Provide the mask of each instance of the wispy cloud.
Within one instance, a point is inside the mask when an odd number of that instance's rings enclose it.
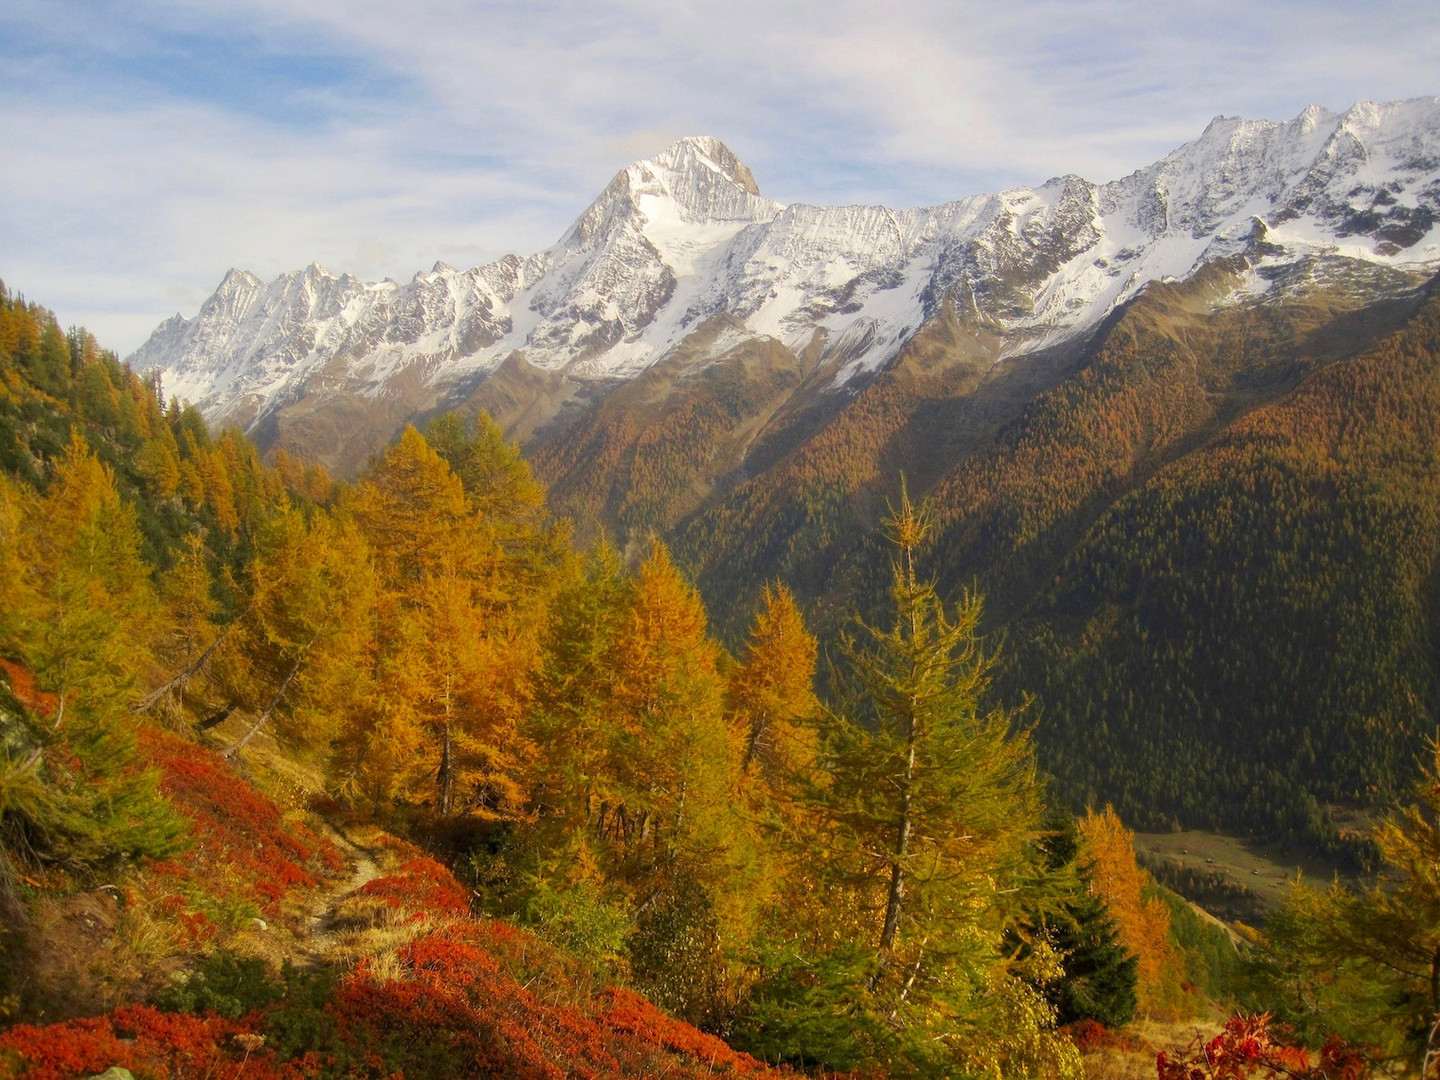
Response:
[[[191,314],[231,264],[268,276],[315,261],[367,277],[406,276],[438,259],[461,265],[549,245],[619,167],[685,133],[718,134],[752,166],[765,192],[784,201],[932,203],[1074,171],[1102,181],[1141,167],[1197,133],[1217,112],[1286,120],[1312,101],[1331,107],[1440,92],[1433,57],[1440,52],[1440,18],[1432,3],[1386,0],[1364,5],[1316,0],[1159,5],[1130,0],[1026,0],[998,8],[963,0],[415,0],[401,8],[388,0],[11,0],[0,50],[0,276],[125,352],[175,309]]]

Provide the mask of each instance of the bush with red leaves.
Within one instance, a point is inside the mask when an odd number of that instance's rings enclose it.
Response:
[[[1228,1021],[1222,1032],[1207,1042],[1198,1037],[1184,1056],[1173,1059],[1163,1052],[1157,1056],[1157,1080],[1247,1080],[1252,1077],[1268,1080],[1284,1077],[1294,1080],[1359,1080],[1365,1074],[1365,1061],[1360,1052],[1337,1038],[1327,1041],[1315,1062],[1309,1050],[1281,1042],[1271,1028],[1271,1016],[1261,1015],[1251,1017],[1237,1016]]]
[[[103,1018],[42,1027],[18,1027],[0,1038],[0,1077],[45,1080],[94,1074],[116,1064],[148,1077],[240,1077],[267,1080],[354,1077],[438,1080],[455,1076],[501,1076],[527,1080],[665,1075],[681,1080],[726,1076],[781,1080],[794,1074],[772,1068],[663,1013],[640,995],[615,988],[590,997],[588,980],[576,986],[574,964],[536,936],[505,922],[467,916],[468,894],[443,865],[407,849],[410,858],[394,873],[359,890],[402,908],[447,916],[396,952],[397,965],[386,965],[384,977],[365,959],[314,998],[289,983],[286,995],[234,1021],[129,1006]],[[177,878],[187,871],[177,863],[156,863],[155,872]]]
[[[236,774],[220,756],[156,728],[144,728],[141,735],[141,755],[162,771],[161,789],[191,822],[192,849],[179,858],[149,863],[151,872],[194,884],[209,893],[237,888],[273,917],[285,898],[316,887],[320,876],[342,872],[345,863],[335,846],[297,821],[286,821],[277,805]]]
[[[720,1072],[741,1076],[762,1076],[775,1075],[776,1071],[754,1058],[735,1051],[726,1043],[664,1013],[639,994],[619,988],[610,988],[604,995],[602,1010],[596,1015],[598,1019],[619,1031],[627,1032],[655,1045],[681,1054]]]
[[[391,907],[421,911],[437,915],[463,915],[469,911],[470,895],[443,865],[428,857],[416,856],[401,865],[393,874],[370,881],[358,890],[358,894],[379,899]]]
[[[115,1065],[158,1080],[239,1074],[250,1080],[300,1080],[305,1074],[278,1063],[272,1053],[263,1049],[264,1039],[248,1027],[212,1015],[202,1018],[183,1014],[165,1013],[143,1006],[124,1006],[106,1017],[82,1019],[43,1027],[20,1025],[0,1035],[0,1075],[25,1080],[61,1080],[100,1073]]]

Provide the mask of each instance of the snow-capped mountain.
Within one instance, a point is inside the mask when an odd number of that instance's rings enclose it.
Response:
[[[1440,103],[1440,98],[1355,106],[1343,114],[1312,107],[1286,124],[1217,117],[1197,140],[1122,180],[1098,185],[1075,176],[927,208],[781,206],[762,197],[750,171],[717,139],[688,138],[623,170],[550,250],[462,271],[439,263],[407,283],[366,283],[313,265],[267,283],[233,269],[194,318],[172,317],[128,360],[136,370],[162,369],[165,391],[196,403],[210,420],[254,425],[303,399],[339,394],[392,404],[382,412],[391,425],[486,377],[512,355],[580,386],[628,379],[675,352],[707,320],[724,315],[724,332],[706,334],[701,363],[746,339],[767,338],[816,358],[832,389],[882,366],[945,305],[1001,341],[999,356],[1028,352],[1086,333],[1151,280],[1184,277],[1218,256],[1247,255],[1252,293],[1267,289],[1275,264],[1339,258],[1419,269],[1440,267]]]

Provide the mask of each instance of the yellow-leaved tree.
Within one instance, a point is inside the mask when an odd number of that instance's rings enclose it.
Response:
[[[774,799],[813,768],[817,752],[816,718],[820,707],[813,691],[817,651],[816,638],[806,630],[793,596],[782,584],[765,587],[762,607],[752,622],[741,663],[734,668],[728,680],[729,705],[744,742],[742,771],[756,775]]]
[[[497,503],[483,511],[468,498],[461,479],[415,428],[409,426],[350,495],[345,508],[367,542],[378,575],[370,669],[364,705],[351,711],[337,745],[336,774],[341,790],[380,807],[397,799],[427,807],[439,817],[508,818],[525,813],[531,746],[519,726],[529,703],[548,597],[542,592],[517,587],[515,561],[502,545]]]
[[[16,606],[8,616],[41,687],[59,699],[52,725],[57,730],[66,725],[71,708],[93,717],[120,707],[132,693],[138,672],[144,669],[157,605],[141,553],[141,539],[134,509],[120,499],[112,475],[76,431],[45,495],[20,495],[21,526],[16,537],[21,573]]]

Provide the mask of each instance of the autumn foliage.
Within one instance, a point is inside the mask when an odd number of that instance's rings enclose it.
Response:
[[[357,891],[359,895],[376,898],[393,908],[408,907],[438,916],[465,914],[469,910],[470,895],[441,864],[426,856],[416,856],[403,863],[394,873],[368,882]]]
[[[902,495],[892,617],[852,626],[830,706],[813,692],[819,650],[790,591],[773,583],[733,658],[713,635],[701,595],[662,541],[645,545],[631,565],[605,545],[579,556],[517,451],[485,417],[407,429],[348,486],[281,456],[270,469],[238,432],[211,437],[199,417],[76,338],[68,342],[0,295],[0,437],[0,644],[16,715],[0,717],[19,752],[0,764],[0,824],[30,844],[15,858],[115,876],[105,901],[150,913],[152,961],[126,988],[165,1008],[221,1011],[196,1016],[135,1005],[48,1027],[16,1026],[0,1038],[0,1075],[42,1077],[95,1074],[114,1064],[149,1077],[781,1076],[716,1036],[790,1064],[922,1074],[1078,1076],[1076,1045],[1058,1036],[1050,988],[1079,970],[1078,948],[1034,930],[1084,884],[1040,855],[1042,792],[1027,731],[993,702],[978,596],[953,605],[917,567],[930,517]],[[1141,993],[1152,1015],[1176,1015],[1186,1003],[1166,913],[1135,864],[1131,835],[1109,809],[1084,823],[1094,882],[1141,962]],[[384,874],[335,899],[347,862],[335,845],[240,778],[263,749],[312,776],[334,812],[432,845],[389,844]],[[880,478],[857,470],[843,425],[794,462],[832,509]],[[861,405],[894,431],[921,388],[908,368],[876,383]],[[205,997],[204,964],[246,971],[264,993]],[[692,468],[640,458],[635,469],[667,491]],[[0,1014],[56,1015],[0,983]],[[35,330],[18,366],[6,362],[6,327]],[[273,959],[289,950],[307,969],[274,971],[241,946]],[[104,806],[120,810],[88,833],[73,826]],[[310,927],[301,910],[333,910]]]
[[[1146,893],[1151,884],[1149,876],[1136,862],[1133,832],[1126,828],[1110,806],[1101,812],[1089,811],[1080,823],[1086,853],[1091,860],[1094,883],[1120,928],[1122,943],[1139,958],[1139,996],[1142,1010],[1152,1015],[1172,1017],[1184,1011],[1184,992],[1180,976],[1184,965],[1169,937],[1170,913],[1162,900]]]
[[[99,1073],[113,1064],[153,1077],[236,1076],[283,1080],[340,1076],[430,1078],[482,1075],[559,1080],[564,1077],[618,1078],[644,1075],[774,1077],[786,1075],[667,1015],[633,992],[611,988],[588,997],[561,955],[530,934],[504,922],[460,916],[444,918],[420,906],[431,899],[419,894],[406,909],[433,926],[397,949],[385,967],[363,959],[311,1013],[297,1013],[297,1004],[284,1000],[231,1021],[210,1014],[200,1017],[129,1005],[106,1016],[43,1027],[21,1025],[0,1036],[0,1076],[45,1080]],[[441,868],[409,862],[378,893],[397,896],[423,878],[443,895],[464,896],[463,888]],[[300,1045],[292,1041],[297,1026],[308,1035]]]
[[[243,1062],[244,1076],[258,1080],[305,1075],[277,1067],[272,1053],[247,1051],[247,1026],[211,1015],[206,1017],[161,1012],[148,1006],[125,1006],[104,1017],[82,1019],[44,1027],[21,1024],[0,1036],[0,1075],[36,1080],[62,1080],[101,1073],[113,1065],[161,1080],[181,1080],[215,1074],[223,1065],[226,1075],[234,1075]]]
[[[1366,1060],[1360,1052],[1337,1039],[1327,1041],[1317,1056],[1303,1047],[1291,1045],[1282,1040],[1272,1026],[1270,1015],[1232,1017],[1222,1031],[1207,1041],[1198,1036],[1187,1051],[1173,1057],[1163,1052],[1157,1056],[1157,1080],[1274,1080],[1283,1076],[1296,1080],[1357,1080],[1366,1073]]]
[[[233,768],[218,755],[156,728],[146,727],[141,736],[142,755],[161,770],[161,789],[189,820],[194,843],[188,851],[151,866],[158,876],[207,888],[211,893],[240,893],[256,901],[267,915],[275,915],[282,900],[318,887],[322,878],[340,873],[345,863],[331,841],[309,829],[303,822],[285,819],[276,804],[234,773]]]

